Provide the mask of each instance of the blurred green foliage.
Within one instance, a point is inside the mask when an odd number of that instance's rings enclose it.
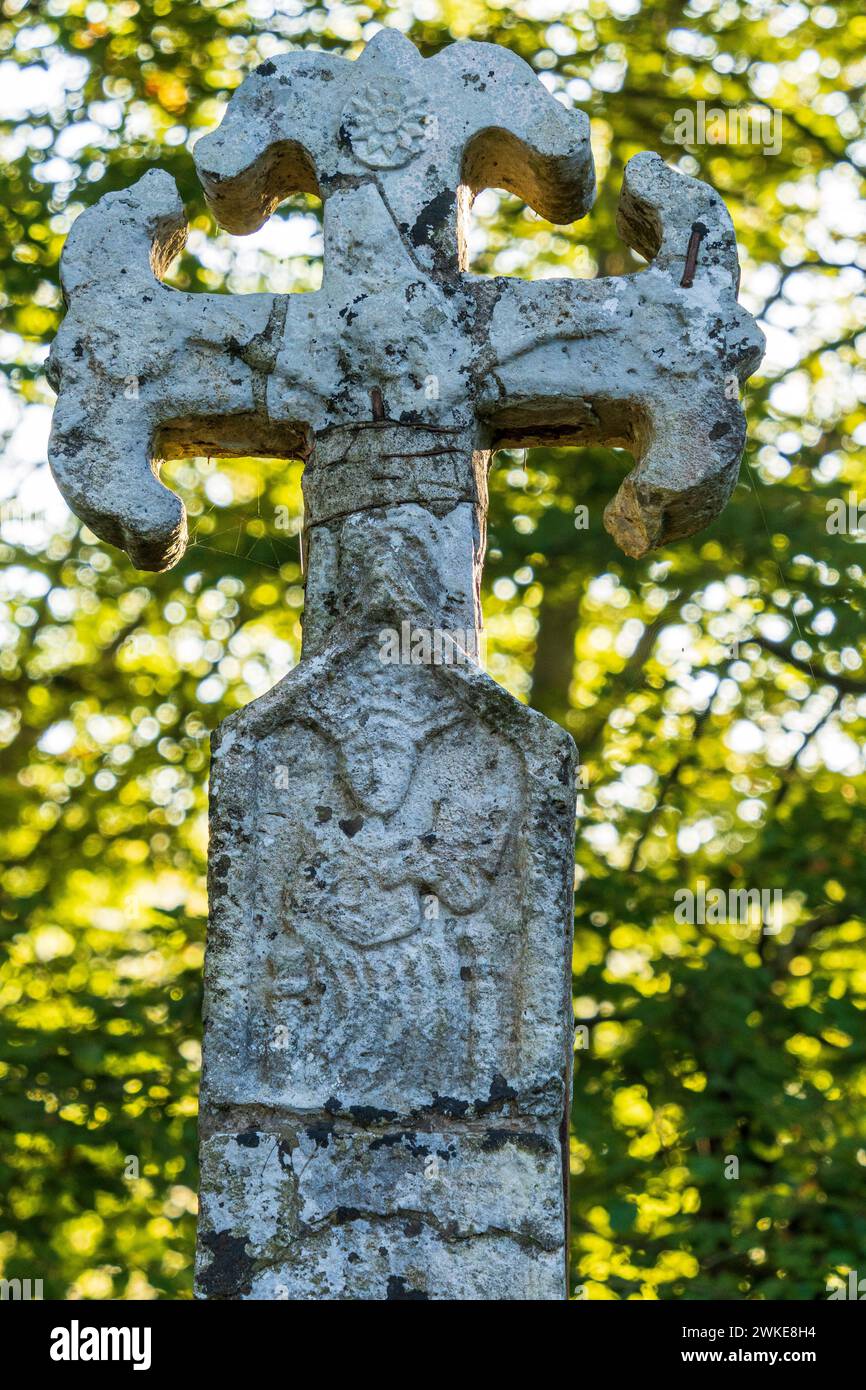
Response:
[[[398,24],[429,54],[456,37],[502,42],[531,62],[561,99],[590,111],[600,184],[598,206],[583,224],[554,229],[509,197],[484,194],[476,208],[473,269],[481,273],[614,275],[638,268],[612,223],[624,162],[647,147],[723,192],[740,236],[744,300],[769,332],[771,353],[748,389],[750,442],[740,484],[725,515],[701,536],[637,563],[621,556],[600,524],[628,460],[610,450],[540,450],[501,457],[494,475],[485,602],[493,676],[573,731],[584,771],[576,845],[575,1000],[578,1022],[572,1150],[573,1277],[578,1297],[821,1299],[835,1276],[866,1267],[866,977],[864,811],[863,535],[827,530],[827,500],[866,492],[864,390],[863,110],[866,22],[855,3],[627,0],[332,4],[228,0],[5,0],[0,6],[0,109],[5,110],[0,195],[5,433],[52,400],[42,368],[62,311],[56,263],[69,225],[82,208],[157,163],[177,178],[194,230],[171,281],[195,290],[310,289],[320,273],[313,238],[255,245],[216,232],[195,182],[189,148],[249,69],[278,50],[313,45],[354,55],[379,23]],[[303,595],[298,549],[299,466],[259,460],[185,460],[165,472],[190,505],[194,544],[173,572],[145,577],[69,518],[41,537],[11,518],[15,454],[7,455],[0,591],[0,851],[1,855],[0,1256],[5,1277],[43,1277],[50,1298],[190,1297],[196,1180],[195,1127],[204,931],[208,733],[225,714],[264,691],[298,659]],[[701,101],[736,108],[758,103],[782,112],[782,152],[742,144],[681,147],[670,141],[674,113]],[[782,890],[779,930],[675,922],[674,892],[699,885]],[[315,204],[294,205],[309,233]]]

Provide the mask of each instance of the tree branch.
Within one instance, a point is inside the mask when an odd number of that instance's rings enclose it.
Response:
[[[817,668],[807,659],[796,657],[789,647],[782,642],[774,641],[756,633],[749,641],[753,641],[768,653],[775,656],[813,679],[832,685],[842,693],[859,695],[866,694],[866,679],[829,672],[823,667]]]

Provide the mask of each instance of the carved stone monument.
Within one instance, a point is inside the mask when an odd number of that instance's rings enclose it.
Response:
[[[61,492],[90,528],[148,570],[172,566],[187,543],[183,504],[159,482],[159,460],[183,454],[256,454],[304,458],[306,605],[302,664],[273,689],[224,723],[214,736],[197,1292],[209,1299],[561,1299],[566,1295],[567,1146],[572,1047],[570,962],[574,797],[573,742],[560,728],[508,696],[474,662],[471,641],[421,644],[415,661],[388,657],[387,633],[477,633],[490,456],[499,446],[607,442],[630,449],[637,463],[604,515],[607,528],[630,556],[700,529],[722,509],[736,481],[745,430],[736,387],[760,361],[762,338],[737,301],[738,268],[733,226],[717,193],[643,153],[626,167],[617,226],[650,265],[635,275],[591,281],[485,279],[466,273],[465,224],[474,194],[487,186],[511,190],[547,219],[570,223],[591,206],[594,175],[585,115],[561,107],[517,56],[491,44],[457,43],[425,61],[402,35],[382,31],[355,62],[317,52],[293,52],[262,64],[233,95],[220,128],[195,146],[197,170],[219,224],[235,233],[253,232],[290,193],[315,192],[325,203],[324,286],[315,294],[233,296],[178,293],[160,280],[185,239],[185,218],[171,177],[156,170],[82,214],[70,233],[61,268],[68,312],[51,353],[51,379],[59,393],[49,454]]]

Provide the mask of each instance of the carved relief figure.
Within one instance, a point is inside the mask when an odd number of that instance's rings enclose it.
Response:
[[[511,742],[478,721],[443,688],[432,669],[387,668],[391,691],[366,652],[356,662],[346,688],[366,694],[361,706],[338,728],[331,719],[291,726],[265,741],[258,756],[256,825],[263,843],[254,858],[261,871],[251,896],[257,905],[250,958],[251,1044],[265,1074],[312,1091],[329,1070],[334,1090],[346,1057],[373,1056],[385,1037],[391,1055],[376,1062],[390,1072],[417,1071],[420,1053],[434,1091],[470,1087],[477,1060],[479,990],[495,999],[503,1036],[497,1041],[488,1010],[486,1047],[519,1051],[519,1032],[511,1019],[513,983],[525,943],[518,875],[522,758]],[[436,978],[443,988],[429,992],[433,1010],[421,1003]],[[279,788],[274,786],[273,767],[286,768]],[[359,681],[361,664],[368,666],[369,683]]]

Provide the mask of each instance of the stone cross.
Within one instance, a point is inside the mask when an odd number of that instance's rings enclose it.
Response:
[[[171,177],[157,169],[86,211],[72,227],[61,265],[68,312],[51,353],[50,379],[59,392],[50,447],[52,470],[68,503],[98,536],[126,550],[138,568],[165,570],[185,551],[184,507],[159,481],[160,460],[184,454],[263,455],[304,458],[306,598],[302,663],[267,694],[224,722],[213,743],[197,1293],[209,1299],[562,1299],[566,1291],[568,1132],[572,1058],[571,953],[575,749],[568,734],[500,689],[474,661],[490,458],[498,447],[605,442],[631,450],[636,464],[605,512],[605,526],[632,557],[701,528],[722,509],[734,485],[745,434],[737,387],[760,361],[762,336],[737,302],[738,267],[733,225],[717,193],[644,152],[626,166],[617,228],[649,266],[621,279],[524,281],[467,274],[465,240],[472,197],[485,186],[511,190],[549,221],[570,222],[586,213],[594,193],[587,118],[560,105],[522,60],[496,45],[458,42],[426,60],[396,31],[381,31],[357,60],[299,51],[263,63],[232,96],[220,128],[196,144],[196,168],[218,222],[233,233],[253,232],[290,193],[316,193],[324,202],[324,283],[317,293],[228,295],[178,293],[160,278],[185,241],[185,216]],[[411,653],[389,640],[410,633]]]

